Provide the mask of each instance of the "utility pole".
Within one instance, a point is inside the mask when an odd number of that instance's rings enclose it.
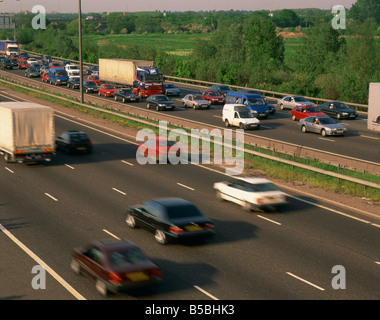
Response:
[[[79,51],[80,69],[80,94],[81,98],[80,102],[83,103],[84,103],[83,84],[83,70],[82,51],[82,35],[81,16],[81,0],[77,0],[79,1],[79,10],[78,14],[79,26]]]

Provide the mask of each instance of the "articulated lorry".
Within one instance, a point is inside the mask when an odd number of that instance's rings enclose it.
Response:
[[[0,54],[4,55],[7,57],[16,56],[14,55],[19,55],[19,48],[17,42],[8,40],[0,40]]]
[[[375,131],[380,132],[380,82],[376,83],[370,83],[369,86],[369,92],[368,109],[367,128]]]
[[[3,155],[6,162],[16,162],[20,163],[29,162],[38,162],[51,161],[55,155],[55,136],[54,116],[53,109],[47,106],[33,103],[23,102],[0,102],[0,154]]]
[[[106,83],[110,83],[123,86],[128,86],[133,88],[135,94],[141,98],[145,98],[151,95],[160,94],[164,94],[163,84],[164,80],[163,74],[159,72],[158,67],[154,65],[153,61],[122,59],[99,59],[99,80]]]

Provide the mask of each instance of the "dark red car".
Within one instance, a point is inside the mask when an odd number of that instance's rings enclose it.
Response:
[[[172,151],[174,157],[179,157],[181,152],[179,145],[176,145],[177,141],[161,137],[157,137],[153,139],[149,139],[144,143],[138,145],[137,156],[147,158],[151,158],[157,163],[166,159],[166,163],[170,163],[169,155]]]
[[[49,63],[49,68],[62,68],[62,65],[58,62],[53,62]]]
[[[21,69],[27,69],[31,66],[27,63],[27,60],[23,59],[19,59],[18,64],[18,68]]]
[[[292,120],[296,121],[310,116],[327,116],[325,113],[321,112],[319,108],[315,106],[297,106],[293,108],[290,115],[291,115]]]
[[[42,82],[47,82],[49,77],[48,76],[48,71],[46,71],[41,74],[41,78]]]
[[[98,94],[99,96],[104,95],[106,97],[113,96],[113,95],[117,90],[117,89],[114,85],[110,84],[101,84],[98,88]]]
[[[211,104],[224,104],[225,102],[225,98],[224,96],[219,94],[217,91],[211,90],[201,90],[197,92],[197,94],[203,96],[204,99],[208,101],[210,101]]]
[[[99,76],[97,75],[90,75],[87,77],[87,81],[95,81],[98,85],[99,83]]]
[[[127,240],[106,240],[104,241],[95,241],[82,248],[74,249],[72,253],[71,269],[77,274],[83,273],[95,281],[97,291],[104,296],[111,292],[117,293],[129,288],[133,288],[150,285],[158,283],[162,280],[162,273],[158,266],[149,260],[137,245]]]

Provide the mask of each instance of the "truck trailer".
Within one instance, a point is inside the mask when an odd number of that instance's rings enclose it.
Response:
[[[48,162],[52,160],[55,155],[55,135],[54,116],[53,109],[47,106],[26,102],[0,102],[0,154],[3,154],[5,162],[15,162],[19,163],[32,162]]]
[[[132,87],[135,94],[141,98],[156,94],[164,94],[163,84],[164,80],[163,74],[159,71],[157,66],[155,66],[153,61],[125,59],[99,59],[99,78],[101,82]]]
[[[7,57],[9,57],[19,55],[19,48],[17,42],[8,40],[0,40],[0,54],[4,55]]]
[[[370,83],[369,86],[369,94],[368,107],[367,128],[370,130],[380,132],[380,82],[376,82],[378,83]]]

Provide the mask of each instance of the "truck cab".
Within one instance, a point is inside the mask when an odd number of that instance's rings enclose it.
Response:
[[[157,66],[150,66],[146,67],[146,66],[142,67],[138,66],[136,70],[135,93],[141,97],[148,97],[152,95],[164,94],[164,89],[163,85],[164,79],[163,74],[159,71]]]

